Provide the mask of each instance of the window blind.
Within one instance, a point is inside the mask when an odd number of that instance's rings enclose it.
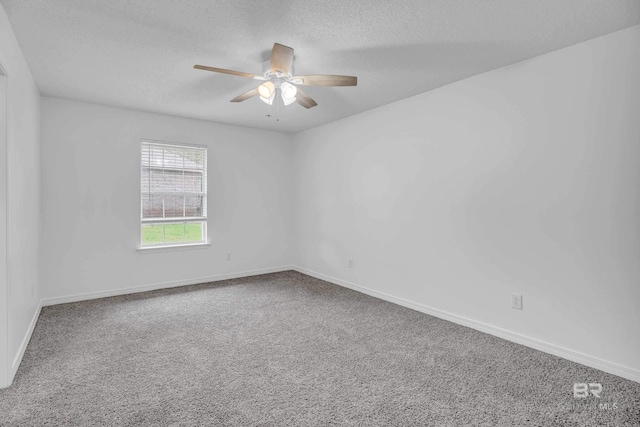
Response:
[[[141,211],[142,245],[191,243],[206,240],[207,196],[207,151],[206,147],[146,141],[141,141]]]

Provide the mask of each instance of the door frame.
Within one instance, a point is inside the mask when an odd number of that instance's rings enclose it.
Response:
[[[0,388],[8,387],[11,383],[10,373],[9,334],[9,297],[9,267],[8,204],[8,136],[7,132],[8,126],[8,77],[0,56],[0,172],[0,208]]]

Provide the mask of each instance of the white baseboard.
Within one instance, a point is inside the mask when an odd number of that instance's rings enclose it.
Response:
[[[43,299],[34,316],[28,331],[21,345],[20,351],[13,361],[11,377],[15,375],[38,318],[41,307],[58,304],[148,291],[190,285],[292,270],[393,303],[492,335],[556,356],[619,376],[640,383],[640,370],[625,366],[527,336],[498,327],[461,316],[388,294],[300,267],[296,266],[282,266],[276,267],[183,280],[95,292]]]
[[[414,302],[349,282],[293,265],[292,269],[301,273],[390,302],[480,331],[559,357],[640,383],[640,370],[635,369],[559,346],[498,327]]]
[[[166,282],[110,290],[85,293],[43,299],[40,305],[47,306],[101,298],[149,291],[176,287],[206,283],[232,279],[246,277],[292,270],[293,266],[285,266],[275,267],[239,272],[222,274],[218,275]]]
[[[27,347],[29,343],[34,330],[42,308],[42,303],[40,302],[37,307],[35,311],[27,331],[21,343],[17,353],[12,362],[11,369],[9,373],[10,385],[19,367]]]

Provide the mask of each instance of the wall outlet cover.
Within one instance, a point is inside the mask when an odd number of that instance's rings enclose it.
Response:
[[[512,308],[521,310],[523,309],[522,300],[522,295],[520,294],[512,294],[511,298],[512,302]]]

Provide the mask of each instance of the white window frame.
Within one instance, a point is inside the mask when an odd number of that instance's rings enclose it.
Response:
[[[140,156],[139,161],[140,169],[139,174],[140,180],[139,184],[140,198],[140,223],[139,227],[140,233],[138,250],[176,249],[209,246],[210,244],[208,237],[207,223],[208,203],[208,185],[207,181],[208,171],[208,147],[204,145],[170,142],[157,140],[141,139],[139,149]],[[204,211],[205,215],[200,217],[179,217],[143,218],[143,201],[146,194],[142,192],[142,150],[145,144],[150,144],[160,146],[168,146],[200,149],[204,150],[204,157],[203,180],[204,191],[198,194],[204,196],[205,204]],[[187,224],[189,223],[197,223],[202,224],[202,240],[195,242],[164,242],[156,244],[143,244],[143,226],[151,224]],[[191,192],[171,192],[172,195],[192,195],[197,194]]]

